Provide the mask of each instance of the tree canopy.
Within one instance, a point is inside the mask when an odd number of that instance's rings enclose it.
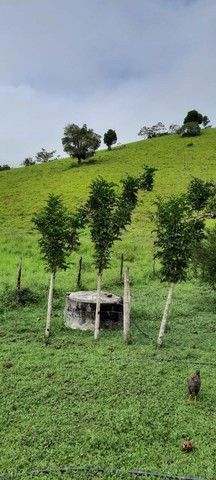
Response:
[[[21,165],[23,165],[25,167],[31,166],[35,165],[36,162],[34,161],[32,157],[26,157],[22,163]]]
[[[66,153],[73,158],[77,158],[78,162],[78,165],[80,165],[82,161],[94,155],[96,150],[99,148],[101,141],[101,136],[95,133],[92,129],[88,129],[85,123],[81,128],[74,124],[67,124],[64,130],[64,135],[62,139],[63,148]]]
[[[104,135],[104,142],[106,146],[107,144],[108,150],[111,150],[111,146],[117,142],[117,135],[115,131],[116,130],[109,129]]]
[[[202,279],[206,282],[215,290],[216,288],[216,225],[211,229],[208,228],[205,237],[199,245],[197,245],[194,251],[194,263],[196,267],[196,270],[200,268],[201,270],[201,275]]]
[[[158,122],[157,124],[150,127],[145,126],[141,128],[141,129],[138,134],[139,136],[143,136],[145,138],[153,138],[161,135],[166,133],[166,129],[165,125],[161,122]]]
[[[48,152],[46,149],[42,148],[41,151],[36,154],[35,158],[37,163],[46,163],[52,161],[54,156],[56,152],[56,150]]]
[[[156,232],[157,237],[156,246],[157,251],[156,256],[161,260],[161,279],[173,282],[181,281],[186,279],[188,266],[192,256],[194,245],[203,238],[204,220],[193,216],[193,209],[189,203],[186,194],[177,196],[173,196],[166,200],[159,198],[156,203],[157,209],[155,216]]]
[[[78,235],[77,230],[79,225],[76,216],[69,213],[66,207],[64,206],[60,196],[50,194],[48,198],[47,203],[43,209],[33,216],[33,223],[41,235],[41,236],[38,242],[42,256],[47,265],[47,269],[51,272],[55,272],[59,269],[65,270],[68,266],[68,259],[72,250],[75,249],[78,244]]]
[[[184,123],[177,133],[181,134],[182,137],[192,137],[199,136],[201,133],[201,129],[198,123],[198,122],[191,121],[191,122]]]
[[[196,123],[201,124],[203,120],[203,117],[201,113],[200,113],[196,110],[193,110],[189,111],[184,119],[183,124],[187,124],[191,122],[195,122]]]
[[[4,164],[2,167],[0,164],[0,171],[9,170],[12,168],[7,164]]]

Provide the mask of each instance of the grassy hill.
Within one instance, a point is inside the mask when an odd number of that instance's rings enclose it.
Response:
[[[151,232],[152,228],[148,216],[148,212],[153,209],[152,203],[157,195],[167,196],[184,191],[192,176],[198,176],[204,179],[211,179],[216,177],[216,129],[208,129],[199,137],[192,139],[193,146],[189,146],[191,139],[183,139],[175,135],[171,135],[145,141],[141,141],[126,145],[124,148],[114,148],[111,152],[101,151],[96,154],[93,163],[85,164],[78,169],[75,161],[70,159],[58,160],[51,163],[1,172],[0,179],[0,232],[1,237],[0,254],[3,264],[3,276],[1,282],[5,281],[4,275],[17,265],[19,255],[25,255],[26,271],[29,267],[29,257],[32,266],[35,257],[40,266],[34,279],[37,283],[37,276],[42,267],[36,248],[36,232],[33,233],[31,220],[33,213],[42,208],[49,192],[62,195],[64,202],[72,211],[86,200],[88,195],[88,187],[93,179],[99,175],[119,185],[120,180],[127,174],[140,174],[143,163],[157,168],[154,192],[140,195],[140,203],[133,216],[133,222],[127,233],[123,234],[123,241],[115,244],[113,258],[116,259],[121,251],[125,253],[126,262],[130,263],[136,260],[136,268],[140,261],[149,272],[149,266],[151,253]],[[86,262],[91,261],[90,247],[87,232],[83,237],[83,243],[80,252],[87,256]]]
[[[1,296],[0,352],[2,380],[0,388],[1,400],[0,476],[25,479],[30,478],[29,472],[46,468],[51,469],[63,467],[99,467],[121,469],[124,473],[106,472],[69,472],[64,474],[64,478],[89,479],[94,478],[109,479],[132,478],[127,470],[138,470],[216,480],[215,452],[216,396],[215,293],[190,275],[188,282],[177,286],[168,322],[164,348],[156,352],[155,345],[167,292],[167,285],[160,283],[157,273],[160,266],[156,263],[156,275],[152,271],[153,228],[148,213],[154,209],[153,203],[157,195],[167,196],[184,191],[193,175],[208,180],[216,179],[216,129],[209,129],[193,139],[184,139],[171,135],[114,148],[111,152],[99,151],[94,160],[77,168],[75,161],[70,159],[57,160],[47,164],[0,172],[0,255],[1,269],[0,288]],[[111,267],[104,275],[104,288],[122,295],[122,286],[119,280],[120,254],[124,253],[125,265],[129,265],[132,297],[132,345],[123,345],[121,332],[102,332],[100,341],[95,344],[91,333],[65,330],[63,326],[63,310],[66,291],[75,290],[79,256],[83,255],[82,289],[96,289],[96,277],[92,261],[92,250],[88,230],[82,233],[80,251],[73,255],[71,269],[57,275],[51,343],[45,346],[43,337],[45,322],[47,289],[49,277],[40,258],[37,245],[37,234],[32,228],[31,218],[45,203],[48,193],[61,194],[65,203],[72,211],[87,199],[89,184],[98,174],[116,183],[118,190],[120,181],[126,173],[139,175],[143,164],[156,167],[154,192],[140,194],[140,201],[133,216],[133,222],[113,249]],[[203,383],[197,404],[187,405],[187,376],[200,367]],[[26,303],[18,309],[11,293],[16,284],[17,268],[20,255],[24,256],[22,286],[29,289]],[[187,455],[181,452],[182,441],[188,437],[192,438],[193,452]],[[63,474],[56,472],[46,474],[46,478],[61,479]]]

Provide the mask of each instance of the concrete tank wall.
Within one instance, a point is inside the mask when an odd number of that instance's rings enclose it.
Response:
[[[66,298],[64,314],[64,323],[66,327],[74,329],[89,330],[94,330],[94,325],[96,305],[96,291],[80,291],[69,293]],[[101,292],[101,306],[100,310],[101,328],[106,328],[115,329],[123,324],[123,302],[122,298],[111,293],[107,292]]]

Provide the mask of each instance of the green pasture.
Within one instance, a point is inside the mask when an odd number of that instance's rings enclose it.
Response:
[[[159,279],[159,263],[153,264],[154,227],[148,215],[154,208],[153,203],[157,195],[167,196],[184,191],[193,175],[209,181],[216,179],[216,129],[208,129],[199,137],[189,139],[171,135],[114,148],[111,152],[99,151],[92,161],[77,168],[75,160],[66,159],[0,173],[0,364],[1,372],[0,395],[0,477],[26,480],[30,478],[65,479],[128,479],[137,477],[126,472],[133,470],[210,480],[216,479],[216,328],[215,320],[216,300],[215,293],[190,272],[187,282],[176,286],[163,347],[159,352],[155,346],[168,288],[168,284],[162,284]],[[75,290],[79,257],[83,256],[82,289],[95,289],[97,281],[92,259],[93,252],[88,231],[82,232],[80,249],[71,259],[71,269],[57,274],[54,304],[52,334],[49,342],[45,344],[44,335],[49,274],[45,270],[38,251],[36,233],[31,222],[32,215],[43,207],[49,193],[61,194],[66,205],[73,211],[88,198],[88,185],[98,174],[115,183],[118,190],[120,180],[126,174],[140,174],[143,164],[156,167],[154,192],[140,193],[140,202],[133,215],[133,222],[113,249],[110,269],[104,272],[103,288],[122,295],[123,289],[119,277],[121,252],[130,270],[132,305],[131,344],[125,345],[122,340],[122,331],[102,331],[99,342],[94,342],[92,332],[68,331],[63,324],[63,312],[66,292]],[[199,368],[201,372],[202,386],[197,403],[187,404],[187,377]],[[20,254],[23,258],[22,287],[27,292],[22,304],[17,306],[13,294],[16,284],[17,270]],[[105,472],[87,471],[69,471],[62,474],[56,470],[62,467],[96,467],[114,470]],[[182,443],[187,438],[191,439],[193,451],[188,454],[182,452]],[[50,474],[30,475],[44,469],[50,469]]]

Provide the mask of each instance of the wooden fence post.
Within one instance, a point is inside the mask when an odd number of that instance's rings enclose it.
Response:
[[[18,268],[17,280],[16,287],[16,314],[15,327],[15,331],[17,331],[17,326],[19,319],[19,307],[21,288],[21,284],[22,266],[22,256],[20,256]]]
[[[78,272],[77,281],[77,288],[79,289],[81,286],[81,281],[82,265],[82,255],[79,260]]]
[[[20,258],[18,268],[17,280],[16,291],[17,300],[19,299],[21,288],[21,282],[22,266],[22,256],[20,256]]]
[[[130,314],[131,302],[130,293],[129,274],[129,268],[127,267],[125,271],[124,280],[124,293],[123,312],[123,330],[124,334],[123,337],[125,342],[129,342],[130,332]]]

